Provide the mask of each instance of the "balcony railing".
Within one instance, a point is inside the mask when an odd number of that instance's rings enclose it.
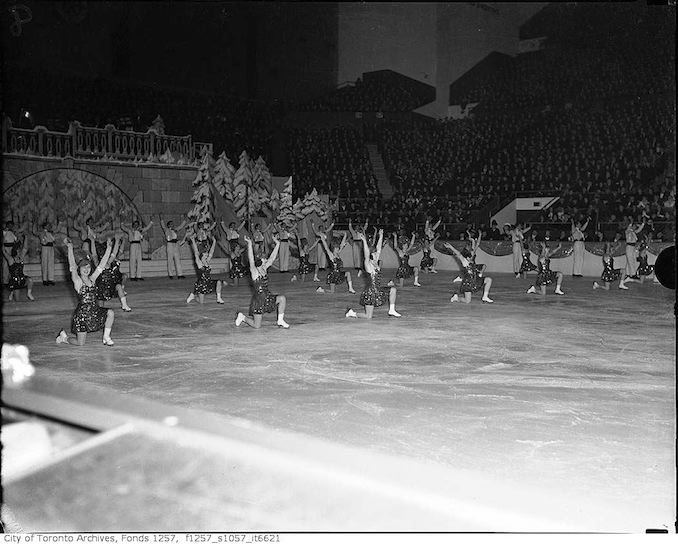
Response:
[[[118,130],[111,124],[103,128],[85,127],[76,121],[70,123],[69,129],[66,133],[51,131],[41,126],[31,129],[14,128],[9,118],[5,118],[2,125],[2,152],[6,154],[17,154],[33,156],[61,158],[100,159],[119,161],[151,162],[188,165],[195,164],[200,158],[204,148],[212,153],[212,143],[193,142],[192,136],[178,136],[159,134],[150,129],[147,133]]]

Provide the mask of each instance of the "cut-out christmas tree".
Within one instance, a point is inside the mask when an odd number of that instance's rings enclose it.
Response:
[[[213,183],[220,195],[228,201],[233,202],[234,177],[236,170],[228,158],[225,152],[222,152],[219,156],[214,166],[214,176]]]
[[[209,224],[215,221],[216,218],[214,200],[214,194],[215,190],[212,181],[214,173],[214,162],[209,152],[205,149],[199,166],[197,176],[193,182],[194,192],[191,201],[194,205],[187,215],[189,222],[188,228],[194,232],[196,231],[197,223],[205,223]]]

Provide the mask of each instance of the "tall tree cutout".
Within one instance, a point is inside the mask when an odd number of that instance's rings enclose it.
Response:
[[[210,223],[214,222],[216,218],[214,200],[214,191],[212,182],[214,175],[214,161],[209,151],[204,150],[196,178],[193,182],[195,189],[191,201],[194,205],[187,215],[189,222],[189,228],[195,232],[197,223],[201,222]]]

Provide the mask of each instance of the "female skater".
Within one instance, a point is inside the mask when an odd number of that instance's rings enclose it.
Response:
[[[414,280],[413,285],[418,287],[421,286],[418,280],[419,276],[419,267],[409,265],[409,255],[408,253],[414,245],[415,239],[415,235],[413,232],[409,245],[399,246],[397,235],[394,231],[393,236],[393,247],[399,259],[399,266],[396,272],[396,277],[399,281],[399,285],[402,289],[404,285],[404,279],[414,276]]]
[[[588,217],[583,226],[580,221],[575,222],[573,219],[571,225],[571,238],[573,241],[573,270],[572,277],[583,277],[583,272],[584,254],[585,246],[584,242],[585,236],[584,232],[588,226],[590,220]]]
[[[261,225],[257,223],[252,234],[252,238],[254,243],[254,252],[255,256],[260,256],[264,254],[265,248],[265,233],[267,233],[271,227],[271,224],[267,225],[262,231]]]
[[[81,259],[76,265],[72,242],[67,238],[65,242],[68,249],[69,268],[74,287],[79,297],[79,301],[72,318],[71,330],[75,337],[70,336],[62,329],[56,339],[56,344],[67,343],[82,346],[86,343],[87,334],[104,329],[102,341],[104,345],[113,346],[114,344],[110,336],[114,318],[114,310],[100,307],[97,301],[96,287],[95,282],[103,270],[99,265],[92,273],[92,265],[89,259]],[[102,258],[102,262],[108,262],[112,248],[112,241],[108,239],[106,245],[106,250]]]
[[[122,242],[121,237],[116,237],[114,245],[109,257],[108,261],[98,261],[98,256],[95,243],[91,238],[91,247],[93,247],[93,256],[95,264],[102,268],[102,272],[98,277],[95,282],[97,289],[97,300],[107,301],[116,296],[120,299],[122,311],[131,312],[131,308],[127,305],[126,294],[123,286],[127,276],[120,271],[120,261],[116,258]]]
[[[13,246],[11,250],[3,247],[3,255],[7,262],[9,272],[8,285],[9,294],[8,301],[18,300],[18,290],[25,288],[27,299],[32,301],[36,299],[32,294],[33,281],[31,277],[24,274],[24,259],[27,252],[27,248],[24,242],[17,245]]]
[[[272,236],[275,243],[273,251],[266,260],[254,256],[252,241],[249,237],[245,237],[247,245],[251,276],[254,286],[254,293],[251,299],[249,310],[250,318],[238,311],[234,325],[239,326],[244,322],[257,330],[261,327],[263,314],[275,311],[277,306],[277,326],[287,329],[290,325],[284,321],[284,315],[286,304],[286,297],[282,295],[276,295],[269,292],[267,270],[274,262],[278,254],[280,243],[276,236]]]
[[[349,271],[343,271],[343,262],[339,256],[341,251],[347,243],[347,233],[345,233],[343,239],[339,245],[328,246],[327,241],[327,236],[324,232],[319,232],[320,240],[327,254],[330,265],[330,270],[327,276],[326,282],[330,287],[330,292],[334,294],[336,285],[341,284],[345,281],[347,281],[349,293],[355,293],[353,287],[351,275]]]
[[[640,283],[643,284],[646,278],[653,278],[655,283],[659,283],[654,272],[654,265],[648,264],[648,255],[647,251],[648,247],[646,240],[643,240],[638,247],[638,259],[639,265],[637,269],[637,274],[640,279]]]
[[[480,241],[481,235],[479,234],[477,242],[472,244],[471,255],[467,258],[450,243],[445,242],[444,246],[449,249],[459,261],[462,268],[462,274],[461,283],[459,287],[459,293],[454,293],[449,302],[459,302],[459,294],[463,292],[464,297],[463,301],[467,304],[471,302],[473,294],[483,288],[482,302],[493,303],[493,300],[489,298],[489,294],[492,283],[492,278],[488,277],[481,277],[479,273],[475,262],[476,252]]]
[[[364,312],[358,313],[349,307],[346,313],[346,317],[372,319],[375,307],[383,306],[388,296],[389,307],[388,316],[401,317],[395,308],[397,292],[395,286],[391,286],[388,291],[381,289],[381,272],[378,265],[383,243],[383,229],[379,231],[376,247],[372,252],[368,244],[364,233],[359,233],[363,244],[364,258],[363,266],[368,278],[368,280],[365,290],[361,293],[360,300],[360,304],[364,306]]]
[[[195,300],[197,294],[199,303],[204,305],[204,296],[216,291],[216,301],[220,304],[225,304],[221,297],[222,287],[222,280],[211,280],[211,269],[209,265],[213,256],[216,244],[216,238],[213,238],[211,246],[208,252],[200,253],[195,238],[191,238],[191,242],[194,254],[195,263],[197,267],[197,277],[194,285],[194,289],[186,299],[186,304]]]
[[[230,267],[229,276],[233,281],[233,285],[237,287],[239,286],[239,280],[245,276],[247,271],[247,266],[243,263],[244,253],[244,248],[237,243],[231,246],[230,259]]]
[[[522,262],[519,271],[523,279],[526,279],[528,273],[537,270],[537,266],[531,260],[531,254],[529,242],[525,240],[522,245],[523,249],[522,254]]]
[[[275,230],[279,240],[280,240],[279,259],[279,273],[287,273],[289,269],[290,245],[289,240],[291,233],[285,229],[282,225],[276,225]]]
[[[423,244],[423,256],[420,263],[420,269],[424,272],[437,273],[435,267],[437,263],[437,258],[431,257],[432,250],[435,246],[435,241],[440,237],[437,235],[432,239],[427,238],[429,237],[425,237]]]
[[[321,227],[319,230],[311,220],[311,227],[316,237],[316,244],[317,248],[316,255],[316,262],[315,273],[313,281],[316,282],[320,282],[318,275],[319,270],[324,271],[327,265],[327,261],[325,249],[320,242],[321,238],[320,235],[323,234],[331,238],[331,233],[335,223],[331,223],[329,227],[323,230]]]
[[[617,249],[619,243],[615,244],[614,249],[609,241],[605,245],[605,251],[602,258],[603,266],[603,271],[601,275],[601,279],[603,283],[602,287],[596,280],[593,284],[593,289],[599,289],[609,290],[612,282],[619,280],[618,289],[628,290],[628,288],[625,284],[627,278],[623,275],[623,269],[614,269],[614,263],[613,252]]]
[[[354,230],[351,219],[349,219],[348,228],[352,238],[352,252],[354,269],[358,271],[358,276],[360,276],[362,261],[363,261],[362,252],[362,240],[360,236],[361,233],[367,233],[368,221],[367,219],[363,227],[358,226]]]
[[[300,238],[297,230],[295,232],[299,254],[299,265],[297,273],[301,277],[301,281],[305,282],[305,276],[315,270],[316,278],[317,276],[317,271],[314,265],[309,262],[309,252],[315,247],[319,240],[317,240],[309,246],[305,238]],[[297,281],[297,275],[294,275],[291,279],[291,281]]]
[[[559,295],[565,295],[561,288],[563,277],[562,272],[550,270],[550,257],[562,247],[560,243],[555,250],[550,251],[546,243],[542,243],[542,250],[538,262],[538,266],[537,277],[534,285],[531,286],[526,292],[530,294],[536,293],[536,286],[540,287],[541,294],[546,295],[546,286],[556,280],[556,288],[554,292]]]

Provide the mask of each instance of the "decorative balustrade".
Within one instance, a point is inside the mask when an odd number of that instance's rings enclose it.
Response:
[[[118,130],[111,124],[103,128],[85,127],[76,122],[71,122],[67,133],[51,131],[41,126],[31,129],[14,128],[10,119],[5,118],[2,127],[2,152],[6,154],[18,154],[44,157],[98,159],[117,161],[155,162],[175,164],[195,164],[205,148],[212,154],[212,143],[194,142],[191,135],[185,136],[161,135],[151,130],[146,133]]]

